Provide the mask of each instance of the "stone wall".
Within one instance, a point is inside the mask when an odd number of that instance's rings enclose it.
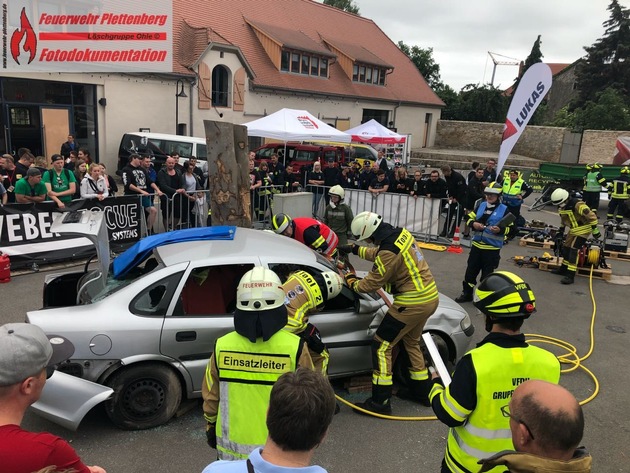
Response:
[[[437,127],[435,146],[439,148],[498,152],[501,142],[503,124],[476,122],[439,120]],[[512,152],[527,157],[550,162],[559,162],[564,135],[566,129],[556,127],[527,126]]]
[[[630,136],[630,131],[612,131],[586,130],[583,133],[579,159],[579,163],[589,163],[598,162],[602,164],[612,164],[614,153],[615,155],[615,144],[618,137],[623,136]]]

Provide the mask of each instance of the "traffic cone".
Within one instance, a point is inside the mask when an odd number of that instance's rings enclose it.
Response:
[[[447,250],[448,252],[460,254],[463,253],[463,249],[461,248],[460,241],[460,230],[459,226],[456,226],[453,238],[451,244]]]

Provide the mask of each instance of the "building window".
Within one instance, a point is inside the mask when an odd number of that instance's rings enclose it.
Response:
[[[29,109],[25,108],[10,108],[11,125],[20,126],[31,126],[31,118]]]
[[[228,71],[223,65],[216,65],[212,72],[212,83],[211,101],[214,106],[228,107],[228,102],[229,88]]]
[[[321,59],[320,68],[320,74],[318,74],[322,77],[327,77],[328,75],[328,59],[324,58]]]
[[[285,71],[287,72],[289,71],[290,57],[290,53],[287,51],[282,51],[281,56],[281,71]]]
[[[353,64],[353,82],[359,82],[368,84],[385,85],[385,79],[386,69],[382,68],[359,64]]]
[[[328,59],[306,53],[283,50],[281,53],[281,59],[280,70],[284,72],[289,72],[297,74],[314,76],[327,77],[328,73]]]

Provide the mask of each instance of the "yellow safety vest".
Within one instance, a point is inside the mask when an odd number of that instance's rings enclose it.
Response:
[[[501,407],[508,404],[515,388],[524,381],[531,379],[543,380],[558,384],[560,375],[560,365],[558,359],[549,351],[533,346],[510,348],[502,348],[490,342],[470,351],[477,379],[476,390],[477,404],[462,426],[451,428],[448,436],[445,460],[451,471],[459,473],[479,472],[478,460],[489,457],[503,450],[514,450],[509,425],[509,418],[502,416]],[[444,394],[446,404],[457,410],[456,402],[449,400],[447,389]]]
[[[219,373],[220,395],[216,429],[217,439],[217,449],[222,460],[246,459],[254,448],[264,445],[268,433],[266,425],[266,415],[271,390],[275,382],[283,373],[295,371],[302,343],[299,337],[281,329],[266,342],[253,343],[236,332],[231,332],[217,340],[215,350],[215,359]]]

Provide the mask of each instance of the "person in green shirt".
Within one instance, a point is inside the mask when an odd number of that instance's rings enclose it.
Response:
[[[76,179],[73,173],[64,168],[65,160],[60,154],[55,154],[51,157],[52,163],[52,168],[43,174],[42,182],[47,190],[48,200],[54,201],[59,208],[64,208],[66,203],[71,202],[76,191]]]
[[[42,202],[45,200],[47,193],[46,186],[41,182],[42,178],[41,171],[36,168],[29,168],[25,177],[16,182],[14,191],[17,203],[35,203]]]

